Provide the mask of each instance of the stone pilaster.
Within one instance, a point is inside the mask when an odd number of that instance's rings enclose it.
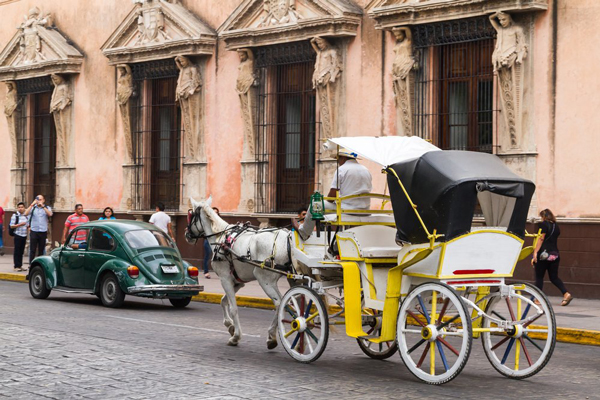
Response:
[[[75,194],[75,167],[56,167],[56,191],[54,209],[60,212],[72,212],[73,208],[76,203]]]
[[[183,164],[182,182],[184,182],[182,196],[180,202],[180,211],[185,212],[192,207],[190,199],[191,198],[198,200],[206,198],[207,166],[207,162],[187,162]]]

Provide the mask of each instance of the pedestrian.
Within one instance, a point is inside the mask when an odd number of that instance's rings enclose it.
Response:
[[[52,210],[50,206],[45,205],[45,197],[39,193],[23,215],[29,216],[30,239],[29,250],[29,264],[31,264],[36,255],[41,255],[45,254],[45,249],[47,238],[49,219],[53,214]]]
[[[89,218],[83,212],[83,208],[82,204],[75,204],[75,212],[68,217],[65,222],[65,226],[63,232],[62,241],[63,245],[66,241],[67,235],[71,233],[75,228],[85,223],[89,222]],[[84,232],[81,237],[76,238],[76,242],[80,243],[85,241]],[[79,233],[76,235],[79,236]]]
[[[11,229],[14,229],[14,252],[13,256],[14,266],[14,271],[27,271],[27,268],[22,268],[23,264],[23,257],[27,239],[27,228],[29,217],[24,215],[26,210],[24,202],[19,202],[17,206],[17,212],[12,215],[9,225]]]
[[[209,265],[211,264],[213,256],[213,251],[208,239],[205,238],[204,243],[204,256],[203,265],[204,275],[206,279],[211,279],[211,277],[209,271]],[[216,207],[212,207],[212,209],[218,214],[216,215],[220,215],[219,209]]]
[[[542,291],[544,277],[547,270],[551,282],[560,290],[563,295],[561,306],[567,306],[572,301],[573,297],[568,291],[563,282],[558,276],[558,272],[560,259],[560,254],[558,249],[557,240],[560,235],[560,230],[555,217],[551,210],[545,209],[539,213],[542,220],[538,226],[538,230],[541,229],[541,236],[538,241],[535,249],[533,253],[532,264],[535,270],[535,285]]]
[[[0,205],[0,256],[4,256],[5,252],[4,253],[3,242],[3,220],[5,212],[4,211],[2,207]]]
[[[151,215],[149,222],[155,225],[169,235],[173,241],[175,241],[174,234],[173,236],[171,222],[171,217],[164,212],[166,206],[161,202],[157,202],[155,210],[157,211]]]
[[[110,207],[106,207],[103,211],[102,216],[98,219],[101,220],[113,220],[117,218],[114,216],[114,212],[112,208]]]

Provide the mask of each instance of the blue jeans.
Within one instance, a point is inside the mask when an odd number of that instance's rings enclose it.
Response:
[[[212,258],[212,249],[208,240],[204,239],[204,252],[203,269],[205,274],[209,272],[209,263],[211,262]]]
[[[3,224],[0,223],[0,248],[4,247],[3,246]]]

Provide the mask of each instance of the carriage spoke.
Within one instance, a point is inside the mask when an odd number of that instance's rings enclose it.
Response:
[[[300,333],[299,349],[299,353],[304,354],[305,348],[305,333],[303,332]]]
[[[306,305],[305,300],[306,300],[304,295],[301,295],[300,307],[298,310],[299,317],[304,315],[305,305]]]
[[[507,359],[510,352],[515,341],[515,339],[513,338],[511,338],[506,350],[501,361],[501,364],[504,365]]]
[[[302,311],[299,307],[295,297],[293,296],[289,299],[292,301],[293,305],[294,308],[297,313],[297,315],[294,315],[294,318],[296,318],[301,315],[302,315]]]
[[[290,323],[290,325],[293,321],[285,319],[282,319],[281,322],[288,323]]]
[[[528,323],[523,324],[523,328],[526,328],[538,319],[543,315],[545,314],[539,314],[530,321],[526,322]]]
[[[495,311],[494,310],[491,314],[496,316],[502,320],[506,321],[508,319],[506,318],[497,312]]]
[[[432,301],[431,308],[432,306],[431,312],[430,323],[434,325],[436,324],[437,316],[436,314],[437,310],[437,293],[436,291],[432,291]]]
[[[448,371],[448,364],[442,347],[440,341],[437,341],[436,343],[438,350],[439,353],[442,360],[443,366],[444,364],[445,371]]]
[[[505,337],[505,338],[500,341],[491,348],[491,350],[495,350],[503,344],[510,339],[512,339],[508,336]]]
[[[300,337],[301,333],[298,333],[295,338],[293,342],[292,341],[291,349],[295,349],[296,345],[297,344]]]
[[[428,325],[429,323],[430,325],[430,318],[428,314],[428,312],[422,299],[420,294],[416,296],[422,309],[422,313],[425,317]]]
[[[285,309],[295,320],[297,317],[296,313],[294,313],[294,311],[288,306],[290,305],[286,305],[285,308]]]
[[[438,336],[438,340],[443,344],[452,352],[456,355],[459,356],[459,352],[445,340],[443,338],[439,337]]]
[[[310,353],[313,353],[314,351],[314,349],[309,338],[306,339],[306,344],[308,345]],[[307,329],[306,333],[310,332]],[[315,342],[318,344],[318,341]]]
[[[438,321],[441,322],[447,310],[447,307],[449,303],[450,298],[446,298],[444,301],[443,306],[438,317]]]
[[[453,317],[449,320],[436,327],[439,331],[440,330],[446,327],[452,323],[459,318],[460,318],[460,314],[457,314],[457,315]]]
[[[430,342],[430,375],[435,375],[435,346],[434,342]]]
[[[426,356],[430,348],[429,346],[425,346],[424,350],[417,364],[417,368],[420,368],[425,359]],[[410,351],[409,352],[410,354]]]
[[[305,332],[314,340],[317,345],[319,342],[318,338],[313,334],[311,330],[307,328]]]
[[[306,309],[304,314],[304,318],[308,318],[308,316],[309,314],[313,303],[312,300],[310,300],[308,305]]]
[[[527,349],[524,342],[523,338],[521,337],[519,340],[524,353],[528,362],[529,366],[532,366],[532,363],[531,358]]]
[[[543,349],[532,339],[526,334],[524,334],[523,337],[524,337],[533,345],[540,351],[543,351]]]
[[[511,304],[509,298],[505,298],[511,318],[512,321],[516,321],[515,315]]]
[[[427,326],[422,322],[420,318],[413,313],[412,311],[408,310],[407,311],[407,312],[417,323],[423,327]]]

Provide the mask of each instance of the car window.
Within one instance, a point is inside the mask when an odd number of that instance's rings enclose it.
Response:
[[[90,241],[90,250],[105,251],[112,251],[115,247],[115,241],[112,235],[103,230],[95,227],[92,231]]]
[[[90,228],[78,228],[73,231],[69,237],[67,242],[67,246],[73,249],[80,250],[84,250],[87,246],[87,238]]]
[[[137,230],[133,231],[127,232],[124,236],[126,240],[131,247],[135,249],[150,247],[166,247],[173,248],[175,247],[171,240],[164,233],[159,231],[143,230]]]

